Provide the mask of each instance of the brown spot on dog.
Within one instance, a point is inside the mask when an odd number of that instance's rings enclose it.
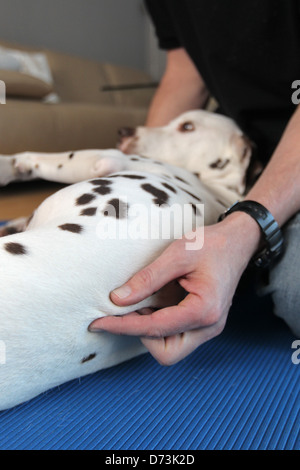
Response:
[[[109,200],[104,210],[104,215],[107,216],[111,216],[116,218],[119,219],[127,217],[128,208],[127,203],[117,198],[116,198]]]
[[[121,177],[131,179],[144,179],[147,177],[140,175],[129,175],[117,173],[109,176],[111,177],[109,178],[117,178]]]
[[[16,255],[22,255],[27,254],[27,250],[22,244],[14,242],[9,242],[5,244],[4,245],[4,249],[11,254]]]
[[[78,205],[83,205],[87,204],[93,200],[94,200],[96,196],[92,194],[87,193],[77,198],[75,204]]]
[[[93,192],[96,192],[97,194],[104,195],[110,194],[112,190],[111,189],[110,187],[106,186],[99,186],[94,188],[93,187]]]
[[[190,192],[183,188],[179,188],[190,196],[199,201],[200,202],[202,202],[200,198],[194,194]]]
[[[131,161],[139,161],[139,159],[134,157],[130,158]]]
[[[156,204],[160,205],[167,204],[169,198],[168,194],[164,191],[163,191],[148,183],[144,183],[146,184],[141,185],[142,189],[143,189],[153,195],[156,198],[152,201]]]
[[[91,360],[95,358],[96,357],[96,353],[93,353],[89,355],[88,356],[83,358],[81,361],[82,364]]]
[[[230,161],[229,159],[225,159],[223,160],[220,158],[218,158],[218,159],[210,164],[209,167],[213,169],[224,169]]]
[[[81,216],[94,216],[97,210],[97,208],[95,207],[90,207],[92,208],[87,208],[82,210],[80,213]]]
[[[39,168],[39,164],[37,164],[39,163],[35,164],[34,168],[37,169]]]
[[[202,214],[198,207],[193,203],[192,202],[190,203],[193,209],[195,215],[198,216],[202,216]]]
[[[61,229],[61,230],[68,231],[74,233],[81,233],[83,229],[83,227],[82,226],[78,224],[67,223],[59,226],[57,227]]]
[[[140,179],[145,179],[145,176],[132,174],[131,175],[127,175],[123,174],[125,175],[119,175],[125,178],[132,179],[137,179],[142,180]]]
[[[98,178],[100,179],[95,179],[90,181],[90,183],[97,187],[92,190],[98,194],[102,195],[106,195],[110,193],[111,192],[111,188],[107,187],[112,184],[112,180],[102,179]]]
[[[71,159],[74,157],[74,152],[70,153],[68,158]]]
[[[177,193],[176,189],[167,183],[163,182],[162,185],[166,188],[170,190],[175,193]]]
[[[61,169],[63,166],[63,164],[59,164],[57,167],[57,169]]]
[[[178,176],[175,176],[176,179],[186,184],[189,184],[187,181],[182,178]]]
[[[112,183],[112,181],[106,179],[102,179],[98,178],[99,179],[90,180],[89,182],[94,185],[97,186],[104,186],[111,185]]]

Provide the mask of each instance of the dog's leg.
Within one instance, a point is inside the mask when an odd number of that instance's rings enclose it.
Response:
[[[27,152],[17,154],[13,156],[0,156],[0,185],[4,185],[15,180],[30,180],[39,178],[62,183],[71,184],[97,177],[104,176],[121,171],[135,169],[156,172],[160,168],[155,169],[150,160],[133,155],[127,155],[116,149],[109,149],[105,150],[80,150],[71,152],[51,153]]]
[[[14,160],[14,167],[17,172],[25,175],[30,173],[32,177],[70,184],[93,178],[97,176],[103,176],[123,169],[127,158],[120,151],[112,149],[113,150],[84,150],[56,153],[45,153],[27,152],[15,155]]]

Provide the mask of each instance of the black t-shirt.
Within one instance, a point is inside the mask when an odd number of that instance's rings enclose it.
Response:
[[[144,0],[155,25],[160,47],[167,50],[184,47],[196,65],[212,95],[216,98],[220,105],[221,112],[234,119],[251,139],[257,144],[258,155],[263,162],[268,161],[281,136],[288,121],[296,107],[291,98],[293,93],[292,84],[295,80],[300,80],[300,1],[296,0]]]

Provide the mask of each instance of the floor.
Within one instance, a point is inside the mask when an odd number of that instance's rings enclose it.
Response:
[[[20,183],[14,183],[0,189],[0,220],[5,220],[25,216],[29,216],[45,198],[49,196],[64,186],[62,184],[37,180],[35,181]]]
[[[205,343],[185,359],[170,367],[160,366],[148,353],[110,368],[76,379],[47,391],[19,406],[0,412],[0,450],[101,450],[100,461],[108,451],[111,458],[114,451],[117,456],[124,451],[130,456],[134,450],[150,451],[153,456],[173,451],[179,458],[186,451],[191,455],[197,450],[300,450],[300,366],[293,363],[291,345],[295,338],[281,321],[271,313],[269,303],[263,297],[256,301],[250,288],[250,292],[242,292],[235,298],[226,326],[222,334]],[[196,454],[195,466],[201,467],[201,456]]]

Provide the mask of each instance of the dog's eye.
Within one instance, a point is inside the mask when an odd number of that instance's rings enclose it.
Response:
[[[178,130],[181,132],[191,132],[195,130],[195,127],[193,123],[194,122],[188,121],[186,122],[185,122],[180,125]]]

